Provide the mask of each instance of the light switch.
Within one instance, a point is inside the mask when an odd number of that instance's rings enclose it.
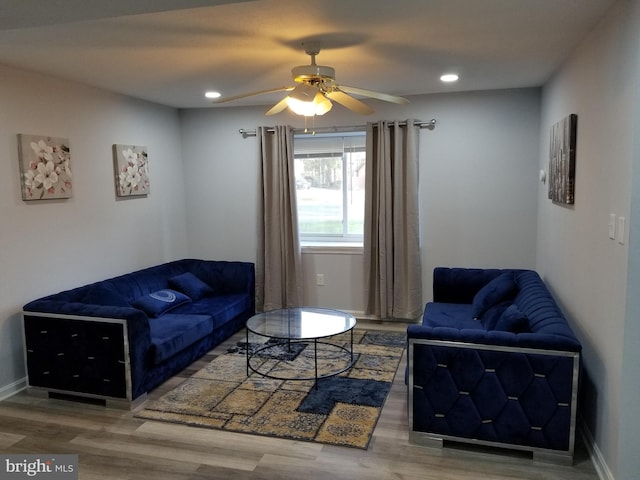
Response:
[[[612,213],[610,214],[609,215],[609,221],[608,225],[609,233],[609,238],[611,239],[615,239],[616,237],[616,215]]]
[[[617,220],[616,232],[617,238],[618,243],[622,245],[625,243],[625,217],[618,217]]]

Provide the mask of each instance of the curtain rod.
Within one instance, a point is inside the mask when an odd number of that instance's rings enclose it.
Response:
[[[338,127],[338,126],[318,128],[313,129],[313,133],[334,133],[350,131],[360,129],[364,129],[367,125],[358,125],[354,126],[346,126]],[[414,125],[422,129],[425,128],[429,130],[434,130],[436,125],[436,119],[432,119],[429,121],[414,121]],[[257,130],[251,130],[239,129],[239,132],[242,136],[244,138],[257,136]],[[306,133],[304,128],[294,128],[293,133]],[[407,121],[399,122],[399,126],[407,126]],[[268,128],[267,132],[274,132],[274,130]],[[373,124],[374,128],[378,125],[377,124]]]

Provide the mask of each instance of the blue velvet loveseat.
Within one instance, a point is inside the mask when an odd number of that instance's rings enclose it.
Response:
[[[100,399],[113,406],[130,406],[143,400],[148,392],[184,368],[243,327],[248,319],[255,313],[255,273],[253,263],[186,259],[159,265],[58,293],[32,301],[23,307],[23,322],[28,385],[32,390]]]
[[[476,269],[439,267],[434,270],[433,301],[426,305],[421,325],[408,326],[408,391],[410,440],[415,443],[442,447],[445,440],[531,451],[537,460],[571,463],[573,458],[581,345],[539,275],[531,270]]]

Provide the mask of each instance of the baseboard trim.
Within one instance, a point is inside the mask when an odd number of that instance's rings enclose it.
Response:
[[[24,378],[17,380],[17,381],[7,385],[0,388],[0,401],[2,401],[27,388],[27,380],[25,376]]]
[[[358,320],[376,321],[380,321],[380,318],[376,316],[372,315],[367,315],[364,311],[342,310],[352,315]]]
[[[354,316],[358,320],[375,322],[393,324],[418,323],[418,319],[411,320],[409,319],[387,318],[382,318],[376,315],[364,314],[366,313],[363,311],[345,310],[341,310]]]
[[[599,479],[602,480],[616,480],[608,466],[605,459],[597,445],[592,435],[585,422],[581,420],[580,423],[580,432]]]

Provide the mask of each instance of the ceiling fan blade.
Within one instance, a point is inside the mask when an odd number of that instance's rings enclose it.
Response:
[[[337,89],[332,91],[325,94],[329,99],[334,101],[342,105],[350,110],[360,114],[367,115],[371,114],[375,111],[363,102]]]
[[[273,115],[279,113],[284,110],[287,106],[287,102],[288,96],[286,96],[264,114],[268,116]]]
[[[352,94],[360,95],[381,100],[394,103],[401,104],[408,104],[410,101],[402,97],[387,94],[350,86],[340,85],[339,88],[345,92]]]
[[[233,96],[231,97],[221,98],[213,100],[213,103],[223,103],[254,96],[285,91],[289,91],[294,89],[296,87],[290,86],[282,87],[270,89],[244,94]]]

